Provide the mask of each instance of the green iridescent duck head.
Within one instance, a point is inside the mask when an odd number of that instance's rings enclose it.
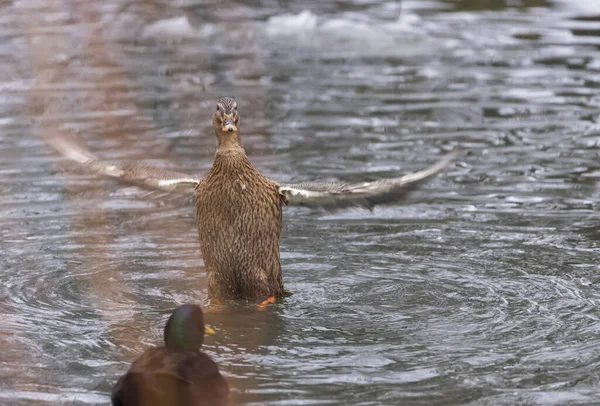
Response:
[[[214,334],[214,332],[210,327],[205,327],[202,308],[196,305],[186,304],[178,307],[169,318],[166,324],[164,332],[164,339],[166,347],[170,350],[180,352],[200,350],[203,343],[205,334]]]

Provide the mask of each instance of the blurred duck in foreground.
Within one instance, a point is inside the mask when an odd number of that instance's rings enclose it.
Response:
[[[265,305],[287,295],[282,280],[279,243],[282,224],[282,206],[293,205],[334,210],[352,207],[364,207],[370,209],[378,205],[399,203],[412,191],[434,176],[450,163],[456,154],[449,154],[427,169],[399,177],[359,183],[308,182],[296,184],[282,184],[265,177],[251,164],[242,145],[239,133],[241,121],[237,103],[233,98],[224,97],[218,100],[212,121],[218,144],[213,166],[205,176],[201,178],[136,163],[117,166],[100,161],[88,151],[65,137],[47,138],[48,143],[65,156],[86,166],[97,173],[118,178],[126,182],[161,190],[194,193],[196,200],[196,218],[200,243],[208,279],[208,293],[214,304],[231,299],[244,299]]]
[[[202,309],[198,306],[186,304],[177,308],[167,321],[164,332],[165,346],[148,349],[134,361],[127,373],[119,379],[114,388],[111,399],[113,406],[220,406],[228,404],[229,388],[226,379],[220,374],[217,364],[207,355],[200,350],[203,343],[205,333],[214,334],[213,330],[205,327]]]

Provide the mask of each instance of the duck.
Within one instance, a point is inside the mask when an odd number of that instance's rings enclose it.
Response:
[[[214,334],[214,331],[204,324],[203,312],[200,306],[191,304],[184,304],[175,309],[167,321],[164,331],[164,346],[159,346],[148,349],[133,362],[127,373],[118,380],[113,389],[111,398],[112,406],[182,406],[195,405],[225,406],[228,402],[229,388],[227,381],[220,373],[217,364],[201,350],[205,334]]]
[[[135,162],[118,166],[100,160],[77,141],[62,135],[47,139],[48,143],[62,155],[87,167],[93,172],[146,188],[194,195],[196,206],[196,224],[208,281],[208,295],[211,302],[220,304],[227,300],[243,299],[264,305],[276,302],[291,293],[283,286],[280,256],[280,239],[282,227],[282,211],[284,206],[301,206],[332,211],[354,207],[361,207],[372,210],[376,206],[400,203],[412,192],[446,167],[456,157],[456,151],[447,154],[430,167],[404,176],[357,183],[347,183],[314,181],[290,184],[280,183],[270,179],[253,166],[245,152],[240,135],[241,119],[236,100],[232,97],[221,97],[211,118],[217,141],[217,147],[212,167],[204,177],[197,177]]]

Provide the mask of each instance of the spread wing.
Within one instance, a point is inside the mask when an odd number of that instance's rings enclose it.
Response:
[[[312,208],[323,208],[329,210],[334,210],[352,207],[363,207],[371,209],[377,205],[391,204],[398,202],[404,198],[413,190],[438,173],[456,157],[456,151],[447,155],[435,164],[430,167],[420,171],[400,177],[382,179],[374,181],[352,184],[347,183],[309,182],[294,184],[280,184],[279,191],[287,200],[289,205],[305,206]]]
[[[118,178],[129,183],[148,188],[170,192],[192,193],[199,182],[199,179],[185,174],[167,170],[162,168],[135,163],[128,164],[123,166],[112,165],[99,160],[89,151],[71,139],[61,136],[59,137],[49,137],[45,139],[54,149],[65,157],[86,166],[94,172],[103,175]]]

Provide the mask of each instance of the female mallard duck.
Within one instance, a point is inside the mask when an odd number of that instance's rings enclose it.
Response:
[[[200,350],[203,343],[205,333],[214,334],[211,329],[205,328],[202,309],[195,305],[182,305],[175,310],[167,322],[164,332],[165,346],[150,348],[136,359],[127,373],[119,379],[114,388],[111,399],[113,406],[160,406],[164,405],[185,406],[189,405],[200,406],[204,405],[217,406],[226,405],[229,397],[229,388],[226,380],[220,373],[216,364],[211,358]]]
[[[280,184],[262,175],[251,163],[246,155],[239,136],[240,118],[235,99],[225,96],[218,100],[212,120],[218,143],[214,163],[207,175],[201,179],[159,168],[136,164],[131,164],[119,167],[99,161],[91,153],[62,137],[47,140],[50,144],[62,154],[89,167],[96,172],[139,185],[169,191],[182,191],[196,194],[196,217],[200,243],[208,278],[209,297],[216,301],[239,298],[256,301],[267,299],[262,303],[271,303],[284,295],[280,260],[279,241],[282,223],[282,206],[287,204],[332,210],[354,206],[360,206],[372,209],[375,205],[395,203],[402,199],[411,191],[444,168],[453,158],[455,154],[450,154],[429,168],[405,176],[355,184],[319,182],[309,182],[297,184]]]

